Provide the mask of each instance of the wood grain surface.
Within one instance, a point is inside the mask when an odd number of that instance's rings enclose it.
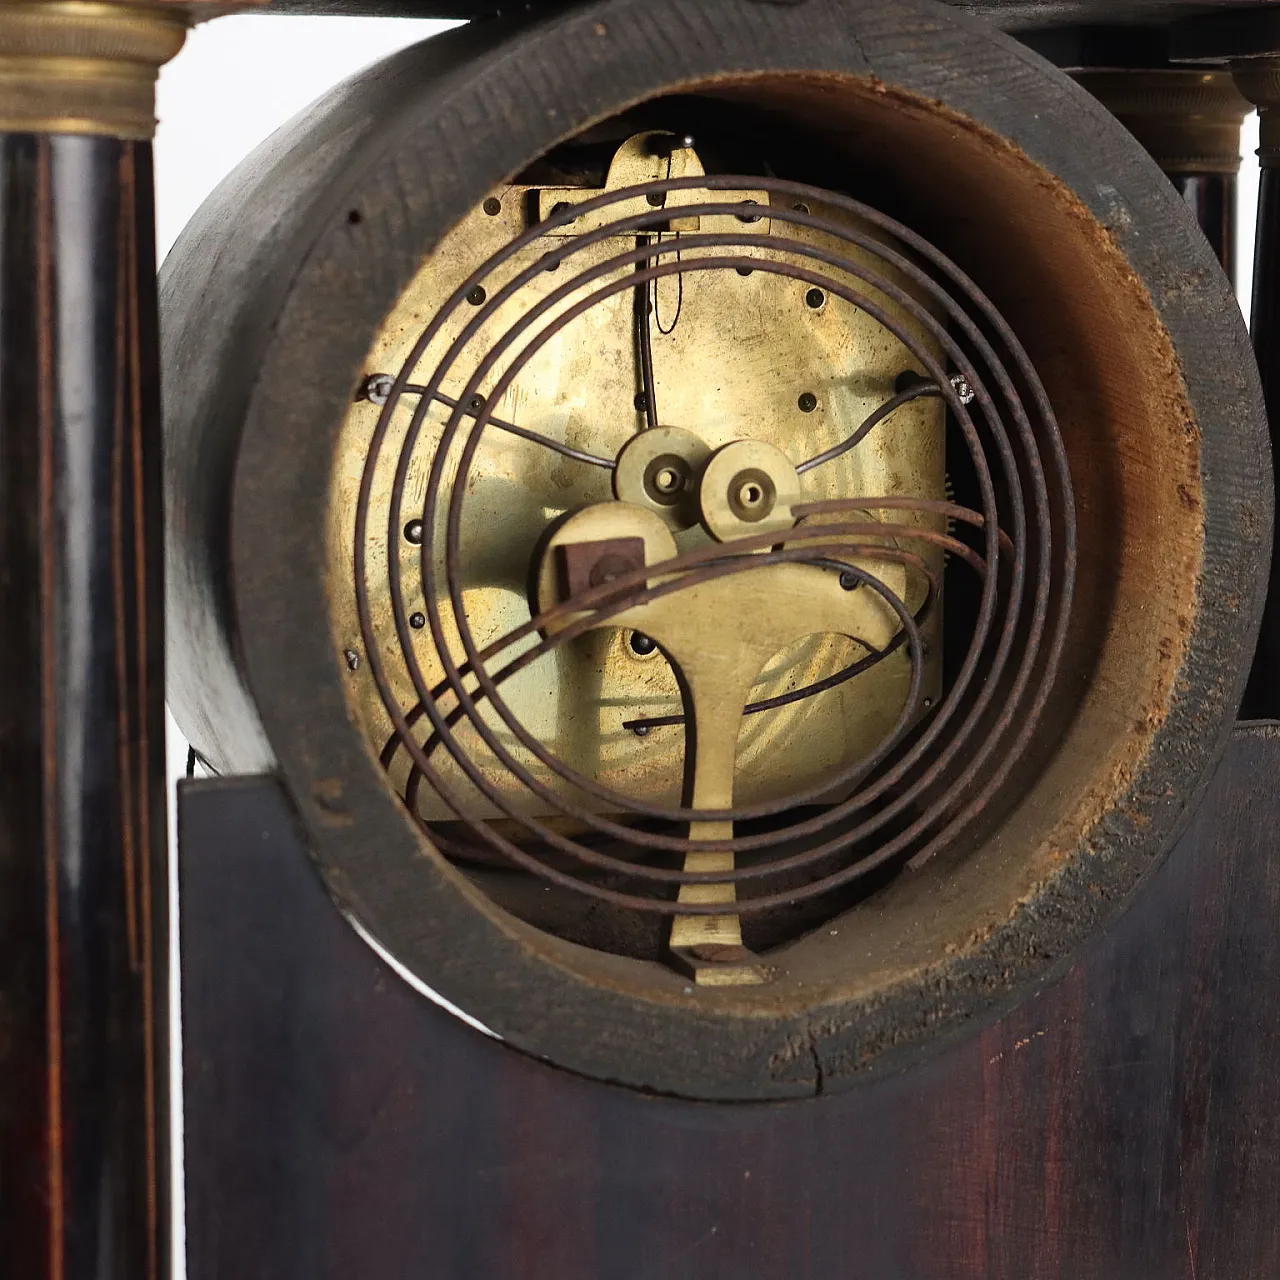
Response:
[[[1242,725],[1196,818],[1131,910],[1065,975],[1004,1020],[963,1035],[915,1070],[807,1102],[747,1106],[684,1103],[587,1082],[482,1037],[408,988],[357,936],[327,899],[272,778],[189,783],[181,799],[188,1244],[191,1280],[717,1280],[832,1280],[1258,1280],[1280,1274],[1280,988],[1279,725]]]
[[[160,534],[161,510],[151,155],[149,146],[103,138],[0,135],[0,1274],[7,1280],[157,1280],[168,1263],[166,1061],[167,885]]]

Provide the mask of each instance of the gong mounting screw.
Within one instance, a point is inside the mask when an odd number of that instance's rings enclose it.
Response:
[[[384,406],[389,399],[394,386],[394,378],[388,374],[374,374],[368,376],[362,384],[358,398],[362,398],[377,406]]]

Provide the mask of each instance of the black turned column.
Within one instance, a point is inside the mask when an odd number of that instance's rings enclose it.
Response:
[[[1235,283],[1237,274],[1236,261],[1236,232],[1238,175],[1220,173],[1170,174],[1171,181],[1182,196],[1208,239],[1229,278]]]
[[[1107,107],[1129,129],[1170,178],[1194,214],[1229,277],[1235,281],[1235,227],[1241,127],[1250,106],[1234,85],[1230,72],[1180,69],[1087,70],[1073,72],[1075,78]]]
[[[167,934],[160,441],[150,129],[155,68],[182,42],[183,28],[170,18],[129,15],[116,24],[109,11],[71,4],[53,10],[0,5],[0,352],[0,1275],[16,1280],[155,1280],[168,1274]],[[91,57],[98,47],[130,59],[95,79]]]
[[[1277,481],[1280,487],[1280,60],[1261,59],[1236,65],[1236,80],[1242,92],[1259,107],[1261,139],[1259,154],[1261,166],[1251,329],[1267,403]],[[1280,718],[1280,556],[1273,557],[1271,585],[1253,672],[1246,693],[1242,714],[1245,718],[1264,719]]]

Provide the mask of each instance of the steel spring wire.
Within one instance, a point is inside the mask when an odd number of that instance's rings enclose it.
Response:
[[[664,915],[750,915],[829,893],[888,864],[918,867],[942,850],[989,804],[1032,739],[1062,657],[1075,578],[1075,513],[1065,453],[1048,397],[1020,343],[990,301],[958,267],[912,230],[847,196],[783,180],[717,175],[651,182],[598,196],[553,215],[505,245],[460,285],[419,336],[391,386],[369,445],[356,508],[354,572],[358,614],[371,674],[394,729],[383,763],[402,750],[410,757],[409,805],[423,782],[440,796],[482,848],[552,884],[630,909]],[[908,348],[946,403],[974,464],[982,509],[902,496],[872,495],[807,503],[795,515],[862,515],[851,522],[808,526],[692,551],[573,597],[481,649],[470,628],[462,595],[460,525],[467,478],[495,406],[545,344],[595,305],[673,275],[744,267],[754,269],[809,284],[866,312]],[[762,856],[729,872],[689,872],[640,860],[706,848],[699,840],[634,826],[638,818],[673,824],[777,818],[817,801],[819,789],[722,811],[656,805],[610,790],[561,761],[522,724],[501,695],[500,685],[548,653],[628,608],[704,581],[780,563],[810,563],[851,574],[892,608],[902,626],[891,646],[838,675],[850,680],[905,646],[911,661],[911,690],[895,728],[871,754],[848,762],[820,791],[857,786],[848,798],[775,829],[717,842],[718,849]],[[721,201],[679,205],[681,217],[737,216],[744,229],[646,242],[570,277],[531,307],[483,354],[460,394],[444,396],[443,384],[488,321],[546,269],[540,260],[486,296],[425,382],[411,380],[425,353],[474,291],[549,232],[617,203],[691,190],[728,191],[768,190],[771,231],[765,236],[745,229],[761,213],[759,204]],[[374,476],[399,400],[417,396],[396,464],[386,534],[393,548],[405,523],[404,494],[409,465],[432,404],[451,409],[434,452],[421,519],[420,588],[443,680],[429,687],[415,651],[398,554],[387,557],[396,637],[417,701],[405,708],[395,696],[377,640],[370,603],[367,548]],[[969,651],[940,704],[917,726],[923,667],[922,624],[941,589],[921,556],[884,546],[887,539],[940,546],[976,575],[982,595]],[[463,720],[521,788],[610,843],[607,853],[519,811],[510,788],[487,779],[454,733]],[[605,240],[662,228],[670,211],[653,206],[558,243],[554,256],[561,264]],[[842,559],[861,551],[926,577],[926,604],[914,615],[884,581]],[[431,758],[442,749],[491,806],[538,842],[527,845],[467,811],[475,795],[457,796]],[[802,226],[852,245],[890,267],[936,305],[943,319],[887,275],[841,253],[777,234],[780,224]],[[604,804],[614,818],[559,794],[515,757],[480,711],[487,702],[509,735],[560,781]],[[865,512],[889,510],[941,515],[979,532],[982,554],[958,538],[912,525],[865,520]],[[695,883],[735,883],[739,900],[729,904],[676,904],[673,889]],[[809,204],[825,204],[888,234],[890,241],[811,212]],[[943,352],[949,368],[875,297],[899,306]],[[448,600],[465,659],[455,661],[442,617],[441,600]],[[445,485],[445,467],[468,419],[453,484]],[[590,286],[595,290],[567,307],[517,348],[538,322]],[[447,854],[467,848],[435,828],[430,835]],[[541,851],[563,854],[581,873],[551,865]],[[493,388],[481,398],[479,388],[514,348]],[[595,872],[626,879],[627,891],[596,882]],[[770,888],[770,880],[799,873],[805,883]],[[517,644],[525,646],[494,672],[488,666]],[[414,729],[426,718],[431,734],[421,743]],[[446,531],[441,549],[435,532],[443,509]],[[558,631],[546,629],[571,614],[577,619]],[[817,842],[790,853],[798,839]]]

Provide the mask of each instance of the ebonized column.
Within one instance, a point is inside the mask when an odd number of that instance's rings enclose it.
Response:
[[[1195,69],[1077,70],[1075,78],[1113,112],[1160,165],[1191,209],[1231,280],[1235,280],[1235,227],[1241,127],[1250,105],[1235,87],[1230,72]]]
[[[1236,231],[1238,174],[1218,173],[1169,174],[1171,180],[1200,225],[1232,283],[1236,281]]]
[[[1251,328],[1268,409],[1277,483],[1280,488],[1280,59],[1256,59],[1236,65],[1236,80],[1242,92],[1259,107],[1261,143],[1259,154],[1261,168]],[[1242,713],[1246,718],[1269,719],[1280,718],[1280,555],[1272,561],[1271,585],[1256,660],[1246,694]]]
[[[0,906],[0,1273],[8,1280],[156,1280],[168,1273],[167,950],[160,442],[151,153],[155,66],[183,40],[180,22],[127,15],[117,28],[101,5],[0,5]],[[112,50],[129,56],[128,67],[109,65]],[[95,75],[94,51],[103,51],[105,72]]]

